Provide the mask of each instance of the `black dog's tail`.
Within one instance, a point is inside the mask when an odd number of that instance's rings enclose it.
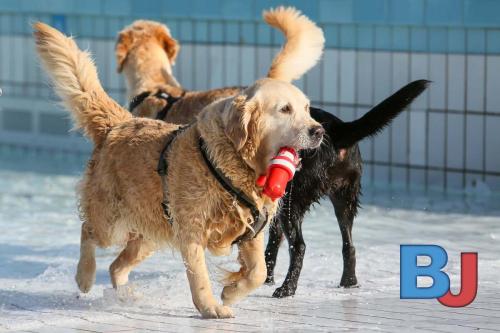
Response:
[[[352,146],[366,137],[373,136],[377,134],[390,124],[393,119],[397,116],[407,107],[411,104],[413,100],[421,94],[429,85],[431,81],[423,80],[419,80],[410,83],[402,88],[392,95],[380,103],[360,118],[351,122],[340,122],[333,124],[330,133],[332,137],[332,141],[337,149],[347,148]]]

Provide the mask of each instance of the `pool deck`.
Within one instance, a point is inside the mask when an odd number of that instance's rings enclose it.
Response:
[[[323,202],[311,211],[304,223],[304,232],[307,248],[303,269],[296,296],[285,299],[275,299],[270,296],[276,286],[263,286],[233,307],[235,318],[226,320],[202,320],[193,306],[181,258],[169,250],[157,253],[139,266],[131,275],[134,295],[118,295],[110,286],[107,268],[117,253],[117,249],[98,251],[96,284],[88,295],[79,295],[73,278],[79,251],[79,223],[75,207],[74,186],[77,178],[8,174],[1,178],[5,189],[0,195],[0,332],[214,332],[337,332],[341,331],[378,332],[500,332],[500,286],[497,279],[500,274],[500,216],[484,206],[481,198],[476,202],[443,201],[435,198],[419,199],[398,198],[406,207],[395,208],[394,196],[385,196],[373,204],[365,205],[355,223],[354,238],[357,251],[357,274],[360,287],[347,289],[337,287],[342,272],[341,241],[330,202]],[[399,300],[399,244],[439,244],[449,252],[449,262],[445,269],[451,279],[452,291],[456,292],[459,285],[460,252],[479,252],[479,287],[476,301],[464,308],[448,308],[433,300]],[[222,286],[216,282],[221,267],[235,269],[236,250],[228,257],[217,258],[206,256],[216,298],[220,294]],[[276,282],[282,283],[288,264],[287,250],[283,243],[276,270]],[[457,207],[466,207],[468,212],[458,212]],[[365,202],[371,200],[367,194]]]
[[[168,311],[150,308],[142,308],[130,310],[126,308],[109,309],[105,311],[40,309],[25,307],[18,307],[14,304],[9,305],[3,310],[25,318],[29,321],[39,321],[40,327],[19,332],[173,332],[251,332],[274,331],[278,332],[293,331],[301,332],[312,331],[336,332],[340,331],[385,332],[494,332],[500,331],[500,296],[497,290],[482,290],[475,302],[466,308],[446,308],[434,300],[418,301],[400,301],[397,295],[392,293],[381,297],[364,298],[355,296],[349,299],[329,301],[301,296],[284,300],[268,299],[269,289],[268,286],[249,298],[248,302],[235,307],[236,318],[228,320],[203,320],[189,308],[179,308]]]

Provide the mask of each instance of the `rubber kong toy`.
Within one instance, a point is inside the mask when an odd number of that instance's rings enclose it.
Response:
[[[268,169],[267,175],[260,176],[257,181],[258,186],[264,187],[263,193],[269,197],[274,201],[282,197],[285,193],[287,184],[293,177],[299,162],[299,158],[297,153],[293,148],[285,147],[280,149],[278,155],[273,158]]]

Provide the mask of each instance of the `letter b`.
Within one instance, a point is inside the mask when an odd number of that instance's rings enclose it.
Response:
[[[450,281],[448,275],[442,271],[448,260],[447,252],[442,247],[435,245],[400,245],[400,299],[431,299],[441,297],[449,291]],[[433,284],[429,287],[418,287],[417,282],[418,276],[425,276],[433,278]],[[417,266],[417,260],[418,256],[425,256],[430,257],[431,263],[427,266]]]

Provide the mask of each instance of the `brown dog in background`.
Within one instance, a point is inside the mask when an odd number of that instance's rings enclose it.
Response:
[[[174,76],[172,70],[180,47],[177,41],[171,35],[170,31],[166,25],[154,21],[142,20],[137,20],[119,33],[115,51],[118,66],[117,71],[124,74],[127,80],[129,100],[146,92],[150,92],[149,96],[144,99],[132,112],[136,116],[151,118],[155,119],[160,111],[166,107],[168,102],[164,99],[158,97],[159,91],[175,98],[183,97],[173,105],[163,120],[177,124],[184,124],[192,122],[200,111],[210,103],[220,98],[234,96],[240,92],[243,88],[233,87],[216,89],[205,91],[185,91]]]
[[[302,75],[316,63],[323,51],[324,39],[322,31],[313,23],[293,9],[279,8],[266,13],[266,21],[284,31],[288,39],[280,53],[275,57],[267,78],[259,80],[236,96],[218,100],[204,109],[195,123],[176,136],[165,155],[169,168],[165,181],[173,225],[167,222],[161,204],[164,198],[162,179],[156,170],[164,145],[179,127],[164,122],[143,118],[135,118],[106,94],[99,81],[96,69],[88,53],[81,51],[73,40],[47,25],[38,22],[34,26],[37,51],[44,67],[54,83],[55,90],[73,116],[76,123],[94,143],[95,147],[80,188],[80,202],[82,219],[81,251],[76,280],[81,291],[88,292],[95,281],[95,248],[124,244],[124,249],[109,268],[114,288],[127,283],[130,271],[157,248],[168,244],[180,250],[185,264],[194,304],[204,318],[224,318],[233,316],[229,305],[244,297],[263,283],[266,277],[263,234],[259,233],[255,238],[238,243],[240,271],[232,275],[222,294],[223,305],[219,304],[213,295],[205,262],[204,250],[208,249],[215,254],[227,254],[233,242],[247,230],[253,222],[251,211],[234,200],[233,196],[224,189],[211,174],[198,146],[201,137],[210,158],[234,185],[254,201],[259,210],[266,210],[272,218],[277,208],[277,203],[262,195],[262,189],[256,185],[256,179],[266,171],[270,159],[285,145],[299,150],[317,148],[321,143],[324,130],[309,114],[309,102],[305,95],[289,82]]]

